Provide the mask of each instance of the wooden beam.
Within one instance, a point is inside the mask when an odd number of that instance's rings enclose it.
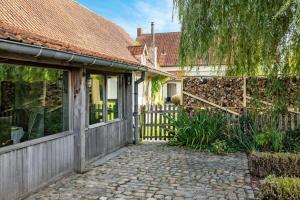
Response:
[[[243,105],[244,109],[247,108],[247,90],[246,92],[247,84],[247,80],[245,75],[243,78]]]
[[[194,95],[187,92],[184,92],[183,90],[183,94],[184,94],[191,97],[203,102],[217,108],[232,114],[238,116],[240,116],[240,114],[236,112],[230,110],[226,108],[216,104],[212,102],[206,100]]]
[[[259,102],[263,104],[268,106],[272,106],[273,104],[266,101],[260,100],[258,100]],[[288,111],[295,114],[300,114],[300,112],[295,111],[294,112],[292,108],[288,108]],[[251,100],[254,98],[247,96],[246,98],[250,100]]]
[[[86,72],[85,68],[82,68],[78,70],[72,70],[71,74],[72,76],[72,86],[74,97],[74,106],[73,104],[74,112],[74,116],[73,114],[74,120],[73,124],[74,140],[74,170],[79,173],[83,173],[85,170],[85,139],[86,117]]]

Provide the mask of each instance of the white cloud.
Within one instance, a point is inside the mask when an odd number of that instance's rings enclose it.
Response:
[[[129,9],[134,17],[130,18],[131,19],[115,18],[113,21],[121,26],[134,38],[136,37],[136,27],[142,27],[144,32],[150,32],[150,23],[155,21],[155,32],[165,32],[180,31],[180,25],[176,14],[173,19],[173,7],[172,0],[151,0],[151,2],[148,0],[137,0],[133,7],[130,7]]]

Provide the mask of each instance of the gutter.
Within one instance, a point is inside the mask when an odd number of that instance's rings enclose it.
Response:
[[[151,73],[152,73],[164,76],[173,78],[177,78],[175,75],[170,73],[166,72],[156,69],[152,68],[148,68],[148,72]]]
[[[112,68],[119,69],[134,71],[140,71],[144,72],[148,69],[145,67],[133,64],[127,64],[115,61],[111,61],[107,59],[102,59],[97,57],[89,56],[84,56],[77,53],[73,53],[65,51],[33,45],[1,39],[0,40],[0,50],[12,53],[21,54],[34,57],[35,58],[44,58],[63,61],[68,63],[72,62],[81,63],[86,65],[108,67]]]
[[[138,107],[139,109],[138,100],[138,85],[144,81],[145,79],[145,72],[142,72],[141,77],[142,78],[140,78],[134,82],[134,144],[138,144],[139,142],[138,134],[139,130],[139,114]]]

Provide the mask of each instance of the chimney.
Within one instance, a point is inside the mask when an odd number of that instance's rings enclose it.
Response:
[[[155,37],[154,26],[154,22],[151,22],[151,28],[152,42],[152,47],[155,48]]]
[[[143,33],[141,32],[143,32],[142,28],[137,28],[137,37],[140,37]]]

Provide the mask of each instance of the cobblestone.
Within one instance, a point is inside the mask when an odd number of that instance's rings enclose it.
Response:
[[[151,200],[160,199],[214,199],[218,200],[225,199],[253,199],[254,195],[252,189],[246,155],[241,153],[225,155],[219,155],[208,153],[202,153],[197,151],[176,147],[170,146],[164,143],[147,143],[140,145],[127,147],[125,151],[100,166],[92,168],[86,174],[75,174],[63,179],[26,199],[28,200],[61,199],[71,200],[76,199],[82,200],[87,199],[95,200],[126,199],[147,199]]]

